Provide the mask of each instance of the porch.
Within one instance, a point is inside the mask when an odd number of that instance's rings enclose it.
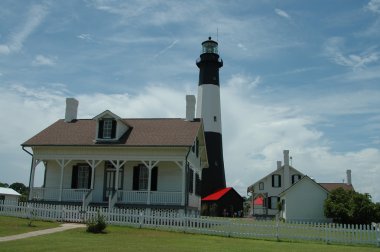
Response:
[[[200,191],[196,189],[200,187],[200,169],[188,161],[175,158],[170,159],[166,157],[162,159],[149,160],[145,159],[103,159],[54,159],[42,158],[33,160],[32,164],[29,201],[37,201],[54,202],[60,204],[67,203],[80,204],[84,207],[92,204],[106,205],[110,207],[117,205],[140,205],[184,207],[200,208]],[[45,168],[44,184],[40,187],[34,186],[34,175],[37,168]]]
[[[152,192],[143,191],[117,190],[116,195],[117,195],[115,204],[130,204],[163,205],[180,205],[183,201],[183,195],[181,191],[173,192],[151,191]],[[84,203],[87,199],[88,203],[99,203],[103,204],[109,202],[109,200],[105,201],[95,201],[91,199],[92,197],[93,190],[89,189],[68,189],[52,188],[34,187],[31,191],[31,200],[36,201],[42,201],[71,202]],[[108,196],[107,199],[111,199]]]

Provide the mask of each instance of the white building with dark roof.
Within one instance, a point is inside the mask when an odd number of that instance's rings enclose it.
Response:
[[[195,110],[194,105],[187,108],[187,118],[183,119],[158,118],[148,119],[124,119],[107,110],[91,119],[77,119],[78,102],[74,99],[68,98],[66,104],[66,111],[65,118],[57,121],[21,145],[32,157],[29,200],[66,204],[102,204],[111,206],[162,208],[200,210],[200,181],[203,168],[208,167],[205,139],[202,120],[194,118]],[[34,178],[36,169],[44,169],[44,183],[42,187],[34,187]]]

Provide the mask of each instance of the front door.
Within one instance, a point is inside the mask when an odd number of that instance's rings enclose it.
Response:
[[[116,172],[116,168],[110,162],[106,162],[105,165],[105,174],[104,179],[105,177],[104,184],[104,194],[103,199],[104,197],[104,201],[108,201],[109,197],[109,195],[113,192],[115,188]],[[123,168],[122,166],[119,170],[118,187],[119,190],[122,190],[123,186]]]

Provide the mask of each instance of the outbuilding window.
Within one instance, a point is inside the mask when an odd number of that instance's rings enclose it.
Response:
[[[272,177],[272,187],[277,187],[275,188],[281,187],[281,175],[277,174],[273,174]]]
[[[265,183],[261,182],[259,184],[259,190],[264,190],[264,184]]]

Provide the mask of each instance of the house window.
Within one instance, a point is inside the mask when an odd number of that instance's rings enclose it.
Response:
[[[139,181],[139,190],[148,190],[148,181],[149,173],[148,168],[144,166],[140,166]]]
[[[273,174],[272,177],[272,187],[281,187],[281,175],[277,174]]]
[[[264,190],[264,184],[265,183],[261,182],[259,184],[259,190]]]
[[[80,165],[78,168],[78,187],[76,188],[89,188],[89,168],[88,166]]]
[[[0,195],[0,201],[4,201],[5,199],[5,195]]]
[[[270,198],[270,209],[274,209],[274,210],[278,209],[278,207],[279,197],[273,196],[271,197]]]
[[[98,134],[98,138],[101,139],[114,139],[116,136],[116,127],[117,123],[116,120],[112,119],[102,119],[100,120],[99,121]]]
[[[71,188],[76,189],[90,189],[91,183],[91,169],[89,165],[87,164],[76,164],[78,165],[74,165],[72,171],[72,179]]]
[[[149,170],[145,165],[141,164],[138,164],[140,165],[134,167],[133,176],[133,190],[138,190],[145,191],[149,190]],[[151,173],[151,191],[157,191],[158,171],[158,167],[153,167]]]
[[[103,138],[111,138],[112,126],[112,120],[107,120],[109,119],[105,120],[104,119],[103,130]]]
[[[292,184],[293,184],[300,180],[301,179],[301,175],[299,174],[296,174],[292,175]]]

